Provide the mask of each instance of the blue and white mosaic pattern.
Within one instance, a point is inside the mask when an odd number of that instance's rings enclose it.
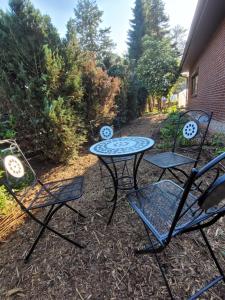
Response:
[[[20,178],[24,176],[25,173],[24,168],[20,160],[15,156],[11,155],[7,155],[4,159],[4,161],[3,161],[6,171],[12,176],[16,178]]]
[[[141,152],[149,149],[154,145],[154,141],[152,139],[144,137],[137,137],[131,136],[133,137],[127,137],[115,138],[99,142],[90,147],[90,152],[96,155],[101,156],[116,156],[129,155]]]
[[[101,139],[105,140],[110,139],[113,137],[113,128],[109,126],[105,125],[107,126],[103,126],[100,130],[100,135]]]
[[[187,122],[183,128],[183,134],[184,138],[189,139],[191,139],[195,137],[198,132],[198,126],[195,121],[190,121],[188,122]]]

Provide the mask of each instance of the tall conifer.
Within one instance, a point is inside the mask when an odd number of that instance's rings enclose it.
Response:
[[[94,52],[100,60],[111,51],[114,45],[110,37],[110,27],[106,28],[100,28],[100,23],[101,25],[102,19],[103,11],[99,10],[95,0],[79,0],[74,10],[75,17],[74,21],[76,28],[80,45],[82,50],[87,51]]]
[[[136,0],[135,2],[135,6],[133,10],[134,18],[130,21],[131,25],[131,29],[129,30],[128,37],[129,57],[131,59],[137,61],[140,57],[142,53],[142,39],[144,35],[144,29],[145,25],[144,23],[143,4],[143,0]]]

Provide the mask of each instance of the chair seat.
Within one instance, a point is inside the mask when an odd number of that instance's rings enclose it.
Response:
[[[113,158],[109,157],[103,157],[103,158],[106,163],[106,164],[110,164],[114,162],[115,163],[126,161],[133,159],[133,156],[120,156],[116,157],[111,157]]]
[[[183,188],[182,188],[172,181],[168,180],[162,180],[162,181],[146,186],[136,191],[132,191],[132,192],[128,194],[128,200],[133,209],[134,209],[142,220],[148,227],[159,241],[162,242],[167,238],[169,231],[183,192]],[[179,221],[176,226],[177,229],[179,229],[185,224],[190,221],[194,218],[189,209],[189,213],[186,213]],[[196,199],[194,195],[189,193],[189,195],[186,204],[183,209],[186,210],[189,205],[193,203]]]
[[[148,162],[153,164],[161,168],[165,169],[175,167],[181,165],[194,163],[196,160],[193,159],[174,152],[163,152],[165,153],[160,153],[153,155],[146,155],[144,156],[144,160],[148,161]]]
[[[38,191],[28,208],[29,209],[39,208],[70,201],[78,199],[82,196],[83,192],[83,186],[84,178],[83,176],[80,176],[76,177],[47,183]],[[49,196],[49,192],[46,192],[45,188],[48,189],[53,196]]]

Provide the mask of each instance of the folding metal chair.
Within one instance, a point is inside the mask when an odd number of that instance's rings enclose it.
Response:
[[[212,225],[225,215],[225,174],[220,175],[221,170],[219,164],[225,157],[225,152],[212,160],[199,170],[193,168],[189,177],[183,188],[172,181],[168,180],[163,180],[146,186],[138,190],[132,192],[128,194],[128,199],[130,204],[140,218],[144,225],[149,239],[149,245],[143,249],[136,250],[136,254],[154,253],[161,272],[166,284],[171,299],[174,299],[164,270],[160,261],[157,253],[165,249],[173,238],[184,233],[195,231],[200,231],[204,241],[217,268],[219,275],[214,278],[204,287],[188,298],[192,300],[197,298],[216,284],[222,281],[225,282],[225,275],[206,236],[204,229]],[[204,189],[200,192],[195,191],[195,195],[191,192],[193,185],[198,183],[199,180],[204,181]],[[211,181],[206,184],[209,179]]]
[[[180,114],[177,124],[174,124],[175,128],[175,134],[174,138],[172,151],[160,153],[152,155],[145,155],[144,160],[149,163],[161,168],[162,171],[158,179],[159,181],[167,170],[181,183],[183,182],[178,174],[182,174],[188,177],[188,174],[181,168],[179,166],[190,164],[192,164],[192,167],[196,167],[199,161],[205,140],[212,117],[212,113],[208,113],[204,111],[200,110],[189,110]],[[188,156],[183,155],[178,153],[180,147],[184,147],[184,145],[191,150],[192,147],[195,148],[195,153],[194,157]]]
[[[65,235],[52,228],[49,224],[55,214],[60,208],[64,207],[68,208],[82,217],[85,218],[85,216],[69,205],[68,202],[77,200],[83,195],[83,178],[82,176],[60,180],[52,182],[44,183],[37,177],[33,169],[16,142],[13,140],[2,140],[0,143],[0,159],[1,167],[5,172],[4,176],[1,180],[1,182],[16,201],[22,210],[30,216],[35,221],[40,225],[40,230],[33,244],[25,258],[25,262],[28,260],[35,248],[39,240],[45,231],[47,229],[69,242],[80,248],[84,248],[84,246],[77,242],[69,238]],[[34,210],[47,208],[48,207],[48,211],[43,219],[40,219],[38,215],[34,214]]]
[[[119,137],[121,137],[121,127],[120,120],[117,118],[113,120],[112,120],[108,118],[101,118],[99,119],[90,121],[90,125],[91,139],[92,142],[96,143],[102,140],[105,140],[113,138],[114,136]],[[122,156],[120,157],[113,158],[109,157],[105,157],[104,160],[107,164],[113,164],[114,169],[116,169],[118,165],[121,165],[121,173],[120,177],[127,178],[130,183],[130,176],[131,178],[127,164],[127,162],[133,159],[133,157],[131,156]],[[100,175],[105,189],[107,189],[111,188],[111,186],[107,186],[104,179],[110,177],[111,179],[111,175],[105,175],[103,171],[103,164],[99,159],[99,165]]]

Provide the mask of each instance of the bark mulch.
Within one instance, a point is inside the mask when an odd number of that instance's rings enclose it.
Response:
[[[78,218],[70,211],[63,209],[56,215],[52,225],[68,234],[68,236],[86,244],[86,248],[81,250],[48,232],[42,238],[28,263],[24,263],[23,258],[27,250],[32,243],[38,226],[28,219],[23,218],[17,219],[20,212],[11,217],[1,221],[0,239],[0,299],[78,299],[82,300],[95,299],[119,300],[126,299],[169,299],[167,291],[154,257],[150,255],[135,256],[132,250],[147,243],[146,234],[142,224],[127,203],[125,193],[120,193],[117,208],[111,225],[106,226],[112,204],[106,200],[110,198],[110,189],[106,192],[100,179],[97,158],[85,151],[78,159],[68,166],[52,166],[41,163],[36,166],[37,171],[47,180],[59,179],[71,176],[85,175],[85,192],[83,197],[72,205],[82,211],[88,217],[84,220]],[[200,235],[196,232],[187,234],[173,240],[167,248],[159,255],[167,275],[176,299],[185,299],[197,289],[203,286],[206,281],[211,278],[216,271]],[[154,116],[137,119],[123,130],[125,134],[149,136],[157,137],[158,127],[165,116]],[[222,266],[225,267],[225,247],[224,218],[206,231]],[[139,169],[139,181],[141,185],[145,183],[155,181],[159,173],[158,169],[142,162]],[[225,284],[219,284],[200,299],[225,299]],[[43,215],[43,211],[37,214]]]

